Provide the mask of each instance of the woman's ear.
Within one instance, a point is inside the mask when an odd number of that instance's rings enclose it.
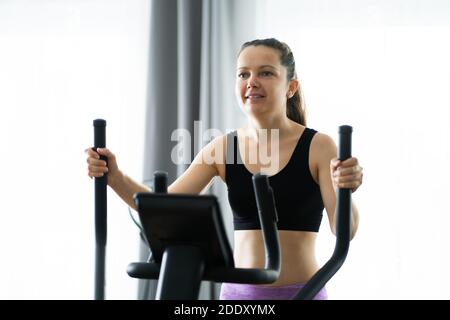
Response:
[[[287,97],[290,98],[292,97],[299,88],[299,81],[296,79],[292,79],[294,80],[290,80],[288,90]]]

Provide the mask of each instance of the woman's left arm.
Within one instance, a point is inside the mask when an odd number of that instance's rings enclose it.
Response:
[[[316,168],[317,177],[322,197],[327,213],[329,219],[330,227],[333,233],[336,234],[336,188],[348,188],[355,192],[361,186],[363,177],[362,168],[359,164],[358,159],[354,157],[341,161],[337,160],[337,149],[335,144],[331,137],[321,133],[317,133],[313,138],[310,151],[310,165]],[[359,218],[359,214],[353,199],[352,201],[351,226],[351,238],[352,240],[358,228]]]

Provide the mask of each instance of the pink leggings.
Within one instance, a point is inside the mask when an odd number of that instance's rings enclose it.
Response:
[[[293,298],[304,285],[305,284],[298,284],[283,286],[271,287],[267,286],[243,284],[223,283],[221,289],[219,300],[289,300]],[[327,300],[328,298],[327,293],[325,288],[322,288],[316,295],[313,300]]]

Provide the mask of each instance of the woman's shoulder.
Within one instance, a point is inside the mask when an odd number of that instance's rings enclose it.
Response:
[[[221,134],[213,137],[210,140],[205,146],[204,148],[207,149],[216,149],[220,147],[224,147],[226,146],[226,142],[227,134]]]
[[[194,159],[194,163],[201,164],[206,164],[210,165],[215,166],[218,172],[221,172],[217,166],[224,163],[226,146],[226,134],[222,134],[211,137],[209,141],[203,146]]]
[[[334,157],[336,153],[337,148],[335,143],[332,137],[327,134],[314,130],[316,131],[311,141],[310,152],[312,158],[318,160],[321,158],[326,158],[326,159]]]
[[[312,130],[314,133],[313,140],[312,138],[312,143],[319,145],[323,147],[329,146],[335,144],[334,141],[330,135],[329,137],[329,135],[312,128],[307,127],[307,129]]]

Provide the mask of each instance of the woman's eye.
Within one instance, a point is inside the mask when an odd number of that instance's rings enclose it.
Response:
[[[268,77],[273,76],[273,72],[269,71],[262,71],[258,74],[263,77]],[[238,77],[242,79],[245,79],[249,77],[250,75],[250,73],[246,72],[241,72],[243,73],[238,73]]]
[[[261,75],[264,76],[269,76],[273,75],[273,73],[269,71],[265,71],[261,72]]]

